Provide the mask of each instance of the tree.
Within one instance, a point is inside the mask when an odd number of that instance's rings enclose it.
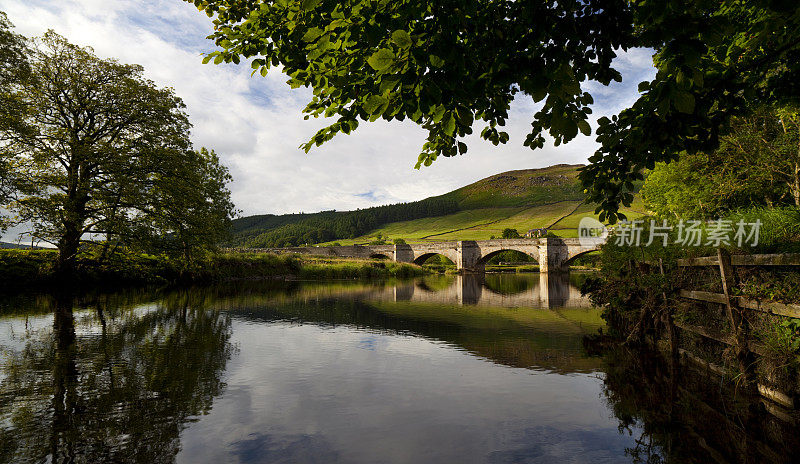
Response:
[[[620,204],[631,205],[635,181],[657,162],[675,160],[683,154],[715,149],[732,116],[745,114],[751,101],[776,102],[797,101],[800,92],[796,85],[800,72],[800,11],[791,0],[712,1],[680,2],[673,0],[577,0],[561,2],[479,1],[451,0],[428,2],[373,0],[281,0],[261,2],[250,0],[187,0],[215,19],[211,37],[219,48],[206,56],[205,61],[236,63],[249,58],[254,71],[265,75],[271,67],[281,66],[292,87],[312,87],[314,96],[303,111],[309,116],[336,116],[336,121],[313,136],[304,149],[323,143],[339,133],[350,133],[363,121],[409,119],[429,132],[416,166],[431,164],[439,155],[450,156],[466,153],[467,145],[460,139],[471,133],[476,119],[485,124],[480,135],[495,144],[507,142],[508,134],[499,130],[506,122],[511,101],[520,93],[543,105],[532,117],[532,129],[523,143],[532,148],[543,147],[547,130],[557,145],[572,140],[580,132],[589,135],[592,98],[583,85],[592,81],[605,85],[622,77],[610,64],[618,51],[640,46],[655,49],[656,79],[639,84],[641,96],[631,107],[611,118],[599,118],[596,134],[600,147],[580,174],[590,201],[598,204],[601,220],[616,221]]]
[[[187,261],[192,261],[194,252],[207,249],[227,238],[231,227],[230,218],[235,212],[235,207],[230,199],[230,193],[226,186],[232,179],[226,167],[222,165],[216,153],[201,147],[200,151],[192,150],[184,153],[179,163],[172,172],[161,173],[154,185],[152,206],[146,210],[145,218],[152,221],[148,230],[161,234],[152,237],[168,247],[179,250]],[[162,231],[171,231],[167,236]],[[176,177],[182,181],[175,182]]]
[[[737,162],[741,171],[746,171],[751,178],[761,179],[766,187],[760,192],[770,206],[776,203],[790,203],[800,207],[800,112],[795,108],[790,107],[778,108],[767,106],[760,106],[750,116],[734,119],[729,133],[722,137],[720,148],[722,155]]]
[[[520,234],[519,233],[516,229],[511,228],[507,228],[503,230],[502,234],[502,238],[506,239],[513,238],[520,238]]]
[[[5,130],[18,125],[21,112],[21,106],[18,96],[9,90],[28,75],[29,69],[27,58],[28,51],[24,37],[14,33],[12,29],[12,25],[4,12],[0,11],[0,130]],[[0,157],[0,203],[8,200],[13,192],[12,169],[5,157]],[[9,225],[9,219],[0,215],[0,233]]]
[[[171,89],[157,87],[143,76],[143,67],[97,58],[90,49],[71,45],[62,37],[51,31],[34,41],[30,56],[31,74],[11,88],[23,107],[21,124],[1,129],[2,159],[14,166],[15,199],[5,205],[34,226],[33,236],[55,244],[59,250],[58,268],[67,274],[73,270],[82,240],[100,235],[127,244],[143,243],[154,236],[173,237],[182,243],[184,252],[190,247],[211,243],[233,212],[226,184],[230,177],[213,152],[193,151],[189,137],[190,125],[182,102]]]
[[[751,206],[800,205],[800,118],[796,112],[788,109],[779,110],[769,106],[757,107],[749,116],[734,118],[727,134],[721,137],[721,144],[716,150],[688,155],[668,165],[660,163],[649,173],[641,192],[648,208],[662,217],[691,218],[712,218],[731,210]]]

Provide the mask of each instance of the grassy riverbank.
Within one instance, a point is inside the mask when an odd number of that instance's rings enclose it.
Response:
[[[163,255],[153,255],[142,253],[125,253],[104,260],[87,253],[80,257],[73,281],[85,285],[116,284],[169,284],[210,282],[230,280],[271,278],[294,279],[343,279],[418,276],[425,272],[421,267],[409,264],[370,260],[321,258],[304,256],[283,256],[255,253],[239,254],[223,253],[210,255],[188,264],[183,260]],[[0,288],[16,288],[40,285],[57,285],[63,282],[55,276],[57,252],[53,250],[0,250]]]

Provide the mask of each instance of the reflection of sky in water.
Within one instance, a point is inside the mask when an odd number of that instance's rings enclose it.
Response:
[[[377,334],[344,327],[323,329],[317,326],[280,323],[258,325],[234,322],[233,340],[242,350],[228,363],[225,394],[216,400],[210,413],[184,430],[178,462],[617,462],[624,459],[624,447],[633,445],[633,438],[618,433],[616,421],[602,400],[601,381],[596,374],[564,375],[506,367],[473,356],[444,343],[403,335]]]
[[[603,396],[602,361],[582,352],[581,338],[602,323],[595,308],[544,306],[545,297],[583,304],[575,295],[575,283],[559,280],[545,281],[534,275],[490,278],[485,281],[449,276],[383,286],[352,282],[226,286],[175,292],[157,298],[144,292],[124,307],[108,303],[105,335],[96,312],[81,304],[75,308],[75,330],[81,349],[70,352],[81,380],[89,369],[97,369],[101,384],[82,382],[81,401],[90,400],[112,376],[133,386],[125,393],[112,393],[114,405],[100,403],[89,412],[69,416],[82,425],[90,442],[95,427],[130,437],[130,426],[122,419],[112,431],[100,423],[117,411],[142,422],[162,438],[141,445],[170,461],[173,454],[163,448],[167,430],[181,431],[177,463],[372,462],[626,462],[625,449],[634,445],[633,436],[618,433],[618,425]],[[0,347],[22,357],[27,342],[52,340],[53,316],[45,306],[28,313],[24,303],[0,303]],[[215,321],[218,315],[233,323],[229,338],[215,339],[214,331],[197,324],[178,338],[169,334],[180,324],[183,309],[194,305],[207,319],[190,315],[188,321]],[[227,344],[236,347],[212,375],[198,368],[181,369],[196,358],[207,364]],[[56,372],[45,363],[38,374],[46,387],[36,399],[45,418],[51,409],[48,377]],[[160,407],[171,404],[171,392],[185,391],[174,409],[140,408],[141,398],[158,397]],[[46,359],[52,348],[46,343],[29,352],[27,359]],[[54,422],[46,420],[22,432],[28,438]],[[149,383],[152,370],[166,374],[160,387]],[[218,380],[226,385],[218,390],[208,387]],[[206,388],[197,387],[213,376]],[[190,341],[193,331],[202,336]],[[543,283],[553,292],[542,292]]]

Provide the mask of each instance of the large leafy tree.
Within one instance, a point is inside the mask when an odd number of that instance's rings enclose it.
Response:
[[[231,226],[230,219],[235,210],[226,185],[232,179],[226,167],[222,165],[216,153],[201,147],[201,151],[188,151],[175,172],[160,175],[153,196],[152,206],[148,210],[147,218],[151,221],[150,231],[171,231],[168,235],[159,234],[151,237],[162,247],[179,251],[187,261],[193,260],[195,252],[201,251],[228,238]]]
[[[81,240],[100,236],[127,244],[140,243],[155,236],[178,237],[184,250],[211,243],[233,213],[227,188],[228,173],[213,153],[194,151],[189,140],[190,125],[182,102],[171,89],[158,87],[144,77],[142,67],[99,58],[90,49],[77,47],[52,31],[33,41],[30,54],[30,74],[13,86],[11,91],[23,106],[21,123],[0,129],[0,155],[14,170],[15,198],[5,206],[15,211],[21,220],[31,221],[36,237],[56,244],[59,250],[59,267],[68,273],[74,267]],[[191,241],[186,237],[196,233]]]
[[[649,174],[641,191],[648,209],[662,216],[685,218],[710,218],[738,208],[754,206],[769,207],[783,205],[800,206],[800,116],[795,110],[788,108],[777,109],[768,105],[755,108],[749,116],[733,118],[727,133],[720,138],[720,146],[715,150],[688,155],[670,164],[659,163]]]
[[[24,37],[13,32],[13,27],[4,12],[0,11],[0,131],[16,126],[19,122],[21,110],[21,104],[18,97],[9,90],[28,75],[29,69],[27,58],[27,47]],[[6,159],[0,156],[0,202],[10,198],[13,188],[11,167]],[[0,215],[0,232],[9,224],[9,219]]]
[[[613,222],[620,204],[630,204],[635,181],[641,179],[643,169],[684,154],[715,148],[732,115],[746,113],[748,101],[796,101],[800,58],[800,10],[793,0],[573,0],[554,2],[499,0],[444,0],[430,3],[408,0],[188,0],[215,19],[211,37],[219,48],[205,58],[218,63],[250,59],[255,72],[265,74],[270,67],[282,66],[292,86],[312,87],[314,96],[305,109],[308,115],[336,116],[335,122],[317,133],[304,147],[321,144],[340,132],[349,133],[362,121],[411,119],[429,132],[417,165],[428,165],[441,155],[450,157],[468,150],[461,138],[471,133],[476,120],[482,121],[481,137],[496,144],[508,141],[508,135],[500,130],[506,121],[511,101],[521,93],[542,104],[532,118],[532,129],[524,143],[532,148],[543,147],[546,130],[558,145],[592,129],[587,121],[593,99],[584,86],[590,80],[606,85],[622,76],[610,66],[618,50],[645,46],[655,50],[656,79],[639,85],[641,95],[632,107],[609,119],[600,118],[596,137],[601,146],[581,175],[590,200]]]

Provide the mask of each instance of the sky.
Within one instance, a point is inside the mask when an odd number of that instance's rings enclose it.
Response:
[[[201,63],[203,53],[213,51],[213,43],[205,38],[211,31],[211,20],[189,3],[179,0],[0,0],[0,9],[8,14],[18,33],[35,38],[51,28],[75,44],[92,47],[98,56],[144,65],[146,76],[160,86],[171,87],[184,101],[193,126],[192,139],[196,147],[214,148],[235,179],[229,186],[234,201],[242,215],[343,210],[417,200],[446,192],[502,171],[550,166],[559,163],[585,163],[597,146],[593,138],[582,136],[565,145],[532,150],[522,145],[537,107],[525,94],[516,98],[505,130],[512,136],[507,144],[496,147],[474,135],[468,138],[469,153],[451,158],[440,157],[432,166],[413,169],[426,133],[411,122],[386,122],[364,123],[351,135],[342,135],[307,154],[297,147],[330,122],[323,119],[304,120],[301,111],[312,94],[306,89],[290,89],[282,73],[271,70],[267,77],[251,76],[250,63],[213,65]],[[637,83],[655,76],[650,50],[637,49],[620,52],[614,66],[623,74],[623,82],[606,87],[596,84],[583,84],[595,97],[594,118],[619,112],[637,99]],[[483,127],[476,123],[475,133]]]

